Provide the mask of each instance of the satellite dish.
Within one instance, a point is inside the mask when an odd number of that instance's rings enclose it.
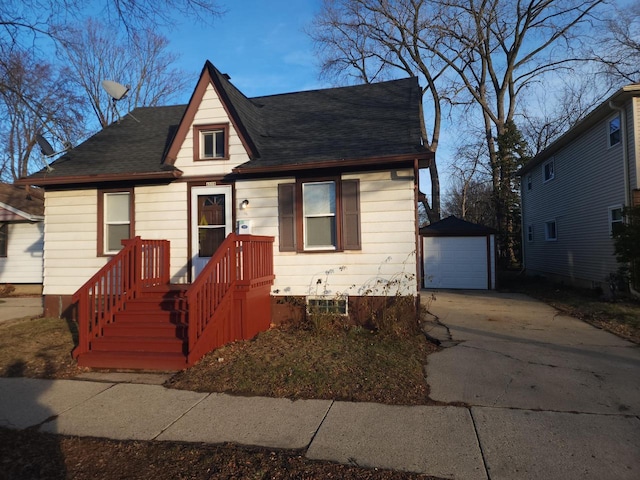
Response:
[[[40,134],[36,134],[35,139],[36,137],[36,141],[40,148],[42,153],[45,157],[49,157],[55,155],[55,151],[49,142]]]
[[[125,86],[117,82],[110,80],[102,80],[102,87],[112,99],[112,107],[114,112],[118,118],[118,124],[121,118],[119,113],[116,107],[116,103],[126,97],[126,96],[130,90],[130,86]],[[134,117],[131,113],[128,113],[128,115],[138,122],[140,121]]]
[[[116,102],[122,99],[126,96],[130,89],[130,87],[120,84],[114,81],[108,80],[102,80],[102,86],[109,96]]]
[[[41,153],[47,158],[63,153],[67,151],[72,148],[72,144],[67,141],[63,142],[63,150],[56,152],[52,146],[49,142],[44,136],[40,134],[36,134],[35,137],[37,143],[41,150]],[[49,172],[54,169],[49,165],[45,162],[46,168]]]

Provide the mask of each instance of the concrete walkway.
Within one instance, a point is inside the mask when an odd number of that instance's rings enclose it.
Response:
[[[399,406],[319,400],[292,401],[285,399],[234,396],[164,389],[161,376],[94,374],[81,380],[0,379],[0,426],[18,429],[31,427],[58,434],[144,440],[241,444],[303,451],[308,458],[422,473],[449,479],[640,479],[640,350],[635,346],[575,320],[557,315],[556,311],[527,297],[471,292],[438,292],[430,309],[436,316],[427,329],[449,346],[431,356],[427,368],[432,398],[444,403],[440,406]],[[140,384],[150,377],[152,384]]]
[[[27,296],[23,297],[6,297],[0,298],[0,323],[16,319],[40,317],[43,313],[43,301],[41,296]]]

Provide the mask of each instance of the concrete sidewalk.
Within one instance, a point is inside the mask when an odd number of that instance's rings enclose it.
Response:
[[[305,451],[308,458],[382,468],[427,473],[437,477],[475,480],[488,478],[469,409],[445,406],[391,406],[368,403],[337,402],[325,400],[292,400],[258,397],[237,397],[224,394],[210,394],[168,389],[155,385],[67,380],[43,380],[23,378],[0,378],[0,426],[16,429],[36,427],[41,431],[59,434],[125,439],[233,444]]]
[[[55,434],[141,440],[233,444],[303,451],[308,458],[362,466],[423,473],[441,478],[456,479],[638,479],[640,471],[640,421],[637,417],[479,407],[435,406],[395,406],[322,400],[292,400],[257,397],[240,397],[167,389],[158,385],[70,380],[43,380],[23,378],[0,378],[0,426],[16,429],[34,428]]]
[[[422,473],[446,479],[537,480],[640,479],[640,348],[572,318],[564,317],[551,308],[526,296],[471,292],[440,292],[430,310],[436,317],[424,328],[446,348],[430,356],[426,368],[431,397],[443,406],[396,406],[323,400],[291,400],[172,390],[162,387],[163,375],[90,373],[77,380],[42,380],[23,378],[0,378],[0,426],[16,429],[33,428],[57,434],[140,440],[233,444],[303,451],[307,458]]]
[[[23,297],[6,297],[0,298],[0,323],[16,319],[40,317],[43,313],[43,301],[41,296],[27,296]]]

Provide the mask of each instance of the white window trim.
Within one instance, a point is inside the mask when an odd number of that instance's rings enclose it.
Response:
[[[555,177],[555,158],[552,157],[552,158],[546,161],[542,164],[542,173],[543,183],[546,183],[552,181]],[[552,165],[552,169],[551,174],[549,178],[546,178],[546,166],[548,165],[550,164]]]
[[[199,146],[200,144],[200,150],[199,154],[201,159],[207,160],[222,159],[226,158],[226,153],[225,128],[212,128],[199,131],[200,137]],[[205,136],[208,134],[213,134],[213,149],[214,155],[210,156],[205,156]],[[217,149],[216,136],[217,132],[222,134],[222,142],[223,156],[216,156],[215,152]]]
[[[621,133],[622,125],[622,121],[620,113],[609,117],[606,123],[607,135],[607,142],[608,148],[611,148],[621,144],[622,138],[622,131]],[[619,120],[619,124],[618,131],[620,131],[620,139],[615,143],[611,144],[611,124],[616,118]]]
[[[545,229],[545,241],[554,242],[552,241],[557,241],[558,237],[558,229],[557,220],[555,219],[546,220],[544,225]],[[552,222],[555,226],[555,237],[550,237],[549,234],[549,229],[548,227]]]
[[[103,237],[104,241],[103,250],[105,255],[111,255],[119,253],[121,249],[113,250],[108,249],[109,240],[108,233],[108,226],[125,225],[131,227],[131,216],[129,211],[128,213],[129,219],[126,221],[109,221],[108,202],[107,198],[111,196],[122,195],[126,195],[129,200],[128,205],[130,205],[131,197],[131,193],[127,191],[120,192],[107,192],[103,193],[104,199]]]
[[[612,206],[608,208],[608,214],[609,236],[613,238],[613,214],[612,216],[613,211],[618,209],[622,211],[623,207],[624,206],[620,204],[618,205]],[[620,222],[615,222],[618,223],[624,223],[624,217],[622,217]]]
[[[306,251],[335,251],[337,248],[337,224],[335,226],[336,229],[334,241],[334,245],[308,246],[307,218],[326,218],[333,217],[337,223],[338,220],[337,213],[338,206],[337,201],[337,190],[338,186],[336,181],[330,180],[329,181],[307,182],[302,183],[302,210],[304,249]],[[304,190],[307,185],[319,185],[322,184],[334,184],[334,204],[335,212],[327,214],[308,215],[306,212],[304,197]]]

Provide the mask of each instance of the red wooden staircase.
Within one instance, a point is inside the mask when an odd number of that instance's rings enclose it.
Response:
[[[250,338],[270,325],[270,287],[273,282],[272,238],[232,234],[228,237],[195,282],[189,285],[172,285],[168,283],[169,242],[142,240],[138,237],[124,242],[125,248],[79,290],[73,297],[78,306],[79,343],[73,353],[80,366],[95,368],[161,370],[180,370],[192,365],[209,351],[234,340]]]

